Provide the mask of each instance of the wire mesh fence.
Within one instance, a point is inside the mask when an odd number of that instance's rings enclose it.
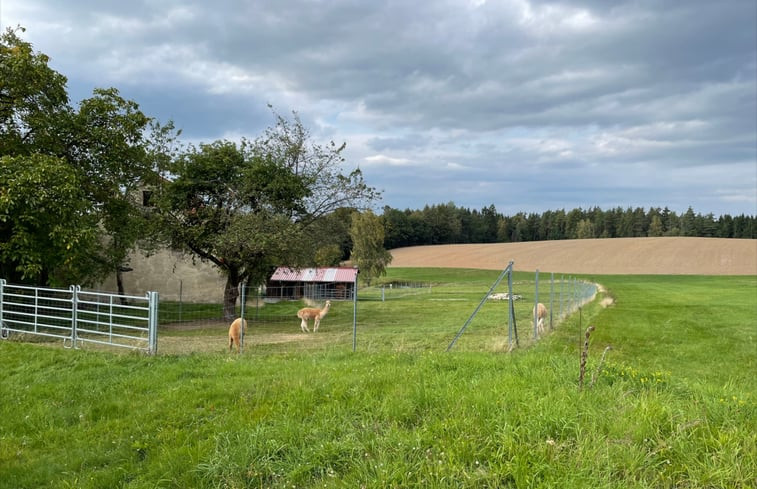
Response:
[[[510,285],[505,281],[490,290],[491,283],[478,283],[389,281],[358,288],[356,297],[325,287],[316,287],[296,298],[286,297],[285,293],[260,287],[245,288],[239,292],[240,299],[235,310],[235,317],[245,317],[248,325],[243,338],[244,351],[312,351],[338,349],[374,352],[438,351],[447,348],[465,322],[477,311],[455,346],[455,351],[506,351],[516,347],[525,347],[553,328],[596,293],[595,285],[570,277],[540,274],[529,276],[519,272]],[[200,351],[223,351],[228,349],[228,328],[233,318],[224,317],[223,304],[181,303],[162,301],[160,311],[160,352],[177,353]],[[322,308],[328,299],[332,305],[322,319],[317,333],[312,332],[312,320],[308,326],[311,332],[303,332],[297,313],[303,307]],[[535,337],[533,309],[537,300],[547,307],[548,315],[545,319],[545,333],[537,332]],[[509,296],[513,297],[511,311]]]
[[[180,300],[162,300],[154,306],[144,297],[122,297],[104,292],[86,292],[76,288],[35,292],[6,288],[8,295],[0,311],[0,334],[30,332],[42,338],[61,339],[69,344],[89,342],[115,345],[136,343],[141,347],[163,353],[219,352],[229,349],[228,330],[233,319],[243,317],[248,325],[242,338],[245,349],[277,352],[340,349],[369,352],[438,351],[451,348],[452,341],[456,351],[504,351],[529,345],[555,327],[596,293],[596,286],[571,277],[518,273],[505,269],[495,283],[479,280],[473,282],[453,275],[437,282],[389,280],[358,288],[342,284],[310,284],[291,287],[242,287],[233,294],[235,307],[225,307],[222,301],[188,301],[173,293]],[[306,333],[297,312],[304,307],[323,308],[327,300],[330,308],[321,319],[317,333],[313,333],[313,321],[309,319]],[[539,303],[544,304],[548,313],[544,318],[544,332],[538,328],[533,308]],[[150,330],[144,324],[150,317],[158,324]]]

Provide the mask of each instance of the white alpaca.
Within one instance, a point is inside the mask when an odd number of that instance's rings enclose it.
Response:
[[[547,309],[545,305],[539,302],[535,307],[533,311],[533,315],[534,315],[537,321],[537,332],[541,333],[544,332],[544,321],[547,315]]]
[[[301,319],[301,328],[303,332],[309,332],[308,326],[308,322],[310,319],[314,319],[313,330],[315,332],[317,331],[321,320],[328,312],[331,304],[328,299],[322,309],[314,308],[303,308],[298,311],[297,317]]]

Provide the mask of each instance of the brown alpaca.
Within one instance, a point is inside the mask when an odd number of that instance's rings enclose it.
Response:
[[[328,313],[331,304],[328,299],[322,309],[314,308],[302,308],[297,313],[297,317],[301,319],[301,328],[303,332],[309,332],[308,326],[308,322],[310,319],[314,319],[313,332],[317,332],[321,319]]]
[[[229,352],[231,352],[233,344],[236,343],[237,353],[239,353],[241,345],[240,338],[241,334],[247,327],[247,321],[240,318],[237,318],[231,323],[228,334],[229,340]],[[239,327],[243,324],[243,329]]]
[[[533,313],[536,318],[537,322],[537,330],[539,333],[544,332],[544,321],[547,315],[547,309],[545,305],[539,302],[535,307]]]

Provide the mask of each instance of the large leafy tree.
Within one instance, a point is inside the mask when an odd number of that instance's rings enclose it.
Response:
[[[224,294],[224,315],[228,318],[234,316],[239,284],[261,284],[277,264],[295,267],[315,264],[317,250],[326,244],[322,238],[323,220],[345,206],[363,207],[379,195],[374,189],[366,185],[359,169],[345,175],[341,170],[343,145],[320,145],[313,142],[309,133],[296,115],[290,120],[275,114],[276,124],[255,140],[243,140],[239,143],[220,141],[189,148],[176,158],[170,170],[171,178],[165,182],[159,201],[162,228],[168,233],[172,247],[215,265],[227,278]]]
[[[97,245],[96,223],[90,220],[80,181],[77,175],[63,159],[50,156],[36,154],[26,157],[15,157],[5,156],[0,158],[0,259],[0,277],[16,282],[24,281],[30,277],[38,277],[42,282],[61,283],[77,283],[83,278],[81,265],[91,260],[91,256],[86,252]]]
[[[156,181],[156,165],[160,155],[158,143],[171,139],[173,126],[161,126],[141,112],[136,103],[123,99],[116,89],[98,89],[74,109],[69,102],[65,77],[48,66],[49,58],[21,39],[20,28],[6,30],[0,37],[0,157],[4,157],[2,177],[8,179],[3,188],[3,205],[0,209],[0,248],[5,251],[0,257],[4,277],[37,283],[92,283],[119,269],[147,229],[146,218],[135,197],[136,187]],[[49,208],[47,200],[68,206],[73,212]],[[63,228],[70,230],[68,239],[52,239]],[[33,228],[36,239],[21,239],[30,233]],[[40,209],[47,209],[47,216],[39,216]],[[50,180],[39,178],[49,172]],[[71,184],[76,184],[76,192],[71,191]]]

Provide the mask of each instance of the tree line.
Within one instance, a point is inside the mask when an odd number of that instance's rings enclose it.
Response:
[[[711,213],[704,215],[697,213],[690,207],[681,215],[667,208],[618,207],[606,210],[599,208],[548,211],[541,213],[517,213],[513,215],[502,215],[493,205],[477,210],[457,206],[452,202],[444,204],[432,205],[416,210],[400,210],[385,206],[382,217],[385,230],[385,247],[389,249],[410,246],[434,244],[516,242],[573,239],[676,236],[738,238],[757,238],[757,216],[740,215],[736,216],[724,215],[716,217]]]

